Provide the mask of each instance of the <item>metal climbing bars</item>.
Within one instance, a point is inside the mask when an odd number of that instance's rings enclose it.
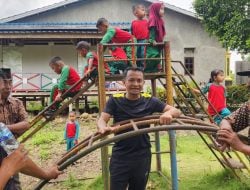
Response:
[[[112,126],[113,130],[110,132],[105,134],[101,134],[96,132],[90,135],[83,140],[71,150],[59,159],[56,163],[58,164],[59,170],[63,171],[65,169],[73,163],[97,149],[106,146],[111,143],[131,137],[147,133],[153,133],[161,131],[178,130],[190,130],[203,131],[209,133],[215,133],[218,129],[214,127],[214,125],[202,121],[198,119],[193,118],[184,116],[177,119],[173,119],[172,123],[169,125],[159,125],[159,115],[152,115],[154,116],[149,116],[132,120],[128,120],[117,123]],[[41,189],[49,180],[42,180],[33,188],[36,190]],[[112,135],[128,129],[132,130],[131,131],[117,135]],[[139,128],[144,125],[149,125],[149,128]],[[102,138],[107,137],[104,139]]]

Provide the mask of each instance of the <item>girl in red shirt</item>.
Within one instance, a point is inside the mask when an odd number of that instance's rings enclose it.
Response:
[[[214,117],[214,122],[219,125],[223,118],[230,115],[231,113],[229,109],[227,108],[226,103],[226,92],[225,87],[221,84],[224,80],[224,73],[222,70],[216,69],[211,72],[211,77],[208,84],[203,88],[202,89],[202,93],[206,94],[207,92],[208,94],[208,100],[210,101],[211,105],[208,105],[208,113],[212,116]]]
[[[67,151],[68,151],[73,148],[77,143],[78,145],[79,129],[79,124],[77,120],[76,119],[76,113],[73,111],[72,110],[69,114],[69,118],[66,124],[64,136],[65,141],[66,139],[67,147]]]

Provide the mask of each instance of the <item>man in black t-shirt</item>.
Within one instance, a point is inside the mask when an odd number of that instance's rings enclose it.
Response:
[[[126,94],[116,94],[110,97],[103,112],[102,112],[98,121],[98,125],[100,133],[104,134],[105,132],[112,131],[112,127],[106,126],[109,120],[113,115],[114,123],[130,119],[139,118],[150,115],[156,112],[164,113],[160,117],[160,124],[170,124],[173,117],[178,117],[181,112],[175,108],[164,103],[148,94],[142,93],[144,83],[145,83],[142,69],[137,68],[128,68],[124,73],[124,84],[126,88]],[[124,190],[128,187],[129,190],[144,190],[148,179],[148,175],[150,171],[151,160],[150,141],[148,133],[116,142],[113,148],[110,163],[111,190]],[[122,133],[127,132],[128,130],[121,132]],[[145,127],[150,127],[146,125]]]

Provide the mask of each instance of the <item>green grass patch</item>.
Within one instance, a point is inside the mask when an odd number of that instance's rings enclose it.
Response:
[[[37,146],[39,145],[48,144],[52,143],[61,139],[63,139],[63,133],[61,132],[56,131],[52,130],[47,129],[49,130],[43,131],[41,132],[36,134],[32,139],[32,144]]]
[[[171,189],[170,186],[169,182],[168,184],[169,179],[164,179],[161,175],[157,174],[159,173],[151,172],[149,176],[148,182],[147,184],[147,188],[145,189],[150,190],[155,190],[166,189],[164,190],[168,189]]]
[[[40,111],[44,109],[44,108],[41,103],[42,102],[34,101],[29,101],[27,104],[27,110],[30,111]]]
[[[66,181],[63,182],[63,187],[67,189],[76,190],[82,189],[83,190],[102,190],[104,186],[103,184],[102,177],[100,176],[96,177],[98,178],[87,180],[78,180],[74,175],[70,173]]]
[[[100,190],[104,188],[104,186],[103,181],[101,176],[99,176],[96,178],[88,185],[87,186],[85,189],[86,190],[99,190],[100,188]]]
[[[63,185],[68,189],[75,190],[84,189],[84,183],[76,179],[74,175],[70,173],[66,181],[63,182]]]
[[[177,154],[178,176],[178,184],[180,190],[209,190],[207,189],[216,190],[250,190],[250,181],[247,179],[241,181],[236,178],[232,175],[230,171],[225,170],[219,163],[198,135],[192,135],[177,135]],[[147,190],[162,190],[171,189],[171,180],[170,173],[171,175],[170,164],[170,154],[163,154],[161,158],[162,160],[162,168],[163,172],[166,177],[163,177],[154,171],[156,170],[156,156],[152,154],[152,167],[151,171],[147,185]],[[79,184],[78,187],[70,187],[70,189],[79,188],[77,189],[92,190],[92,189],[99,190],[103,190],[103,181],[100,175],[96,179],[92,180],[85,181]],[[169,144],[168,135],[161,135],[161,151],[169,150]],[[152,143],[152,153],[155,148]],[[111,152],[110,148],[108,152]]]
[[[46,150],[42,149],[42,151],[41,149],[39,153],[40,155],[40,159],[43,160],[48,160],[50,155],[50,154],[49,150]]]
[[[226,171],[220,164],[212,153],[198,135],[177,135],[177,139],[176,144],[178,173],[179,189],[190,190],[205,190],[209,189],[224,190],[241,190],[250,189],[250,185],[247,179],[240,181],[236,178],[231,175],[230,171]],[[162,165],[163,171],[167,171],[168,175],[170,175],[170,154],[166,154],[162,156]],[[169,150],[169,144],[168,135],[162,135],[161,138],[161,151]],[[152,170],[155,170],[156,166],[156,157],[154,154],[152,157]],[[171,185],[171,180],[167,182]],[[162,177],[158,180],[164,180]],[[154,151],[154,146],[151,150]],[[164,189],[163,187],[158,189]]]
[[[250,188],[250,183],[246,181],[246,183],[240,181],[234,177],[232,175],[230,171],[223,170],[221,171],[216,173],[210,174],[206,174],[202,176],[197,176],[196,180],[192,180],[192,183],[187,182],[183,184],[182,188],[180,189],[189,189],[204,190],[208,189],[225,190],[249,190]]]

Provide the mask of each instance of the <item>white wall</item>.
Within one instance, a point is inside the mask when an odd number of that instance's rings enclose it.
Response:
[[[3,47],[7,55],[9,51],[10,52],[14,52],[21,55],[20,61],[21,63],[20,68],[17,69],[15,65],[11,62],[17,62],[16,56],[11,59],[3,59],[3,63],[2,63],[4,67],[10,67],[13,73],[17,74],[13,78],[14,87],[22,81],[23,83],[14,89],[34,89],[37,88],[27,83],[28,82],[40,87],[41,85],[41,81],[43,81],[42,86],[52,81],[43,76],[41,80],[39,76],[32,78],[34,79],[26,80],[34,75],[34,73],[42,73],[54,79],[59,78],[59,76],[53,72],[49,66],[50,59],[54,56],[60,56],[66,64],[72,66],[79,71],[78,66],[80,67],[83,63],[81,61],[78,57],[77,53],[73,45],[55,45],[51,46],[45,45],[24,45],[26,46],[12,47],[8,46]],[[51,88],[51,85],[46,88]],[[23,80],[19,79],[20,76]]]
[[[60,56],[66,64],[71,65],[76,68],[77,68],[78,64],[77,53],[75,50],[74,46],[66,45],[55,45],[51,46],[45,45],[25,45],[21,50],[21,51],[23,55],[23,61],[22,59],[23,65],[23,72],[37,72],[52,73],[54,72],[50,69],[49,64],[50,59],[54,56]]]
[[[215,37],[210,36],[204,29],[198,20],[194,18],[180,14],[170,10],[166,10],[166,15],[165,20],[167,32],[166,39],[170,41],[171,45],[171,56],[172,60],[178,60],[184,62],[184,48],[195,48],[194,57],[194,77],[197,81],[202,82],[207,81],[209,77],[212,70],[216,68],[224,70],[225,60],[225,49],[221,47],[221,46]],[[177,70],[182,73],[183,69],[177,68]]]

